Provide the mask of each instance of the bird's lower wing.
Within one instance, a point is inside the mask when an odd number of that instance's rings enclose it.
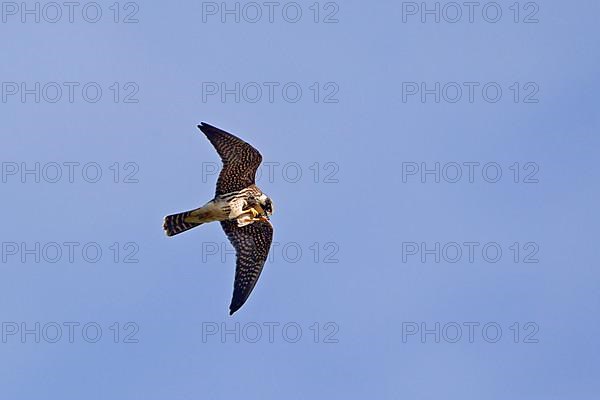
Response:
[[[222,227],[236,251],[236,269],[233,295],[230,307],[230,315],[237,311],[245,303],[257,282],[268,256],[273,236],[273,228],[269,221],[257,221],[249,225],[238,227],[235,220],[221,221]]]

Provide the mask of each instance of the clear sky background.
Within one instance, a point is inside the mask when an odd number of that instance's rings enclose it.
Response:
[[[517,21],[513,2],[498,2],[503,14],[496,19],[493,7],[482,17],[483,2],[469,23],[469,8],[455,24],[456,9],[440,2],[440,23],[434,15],[423,15],[411,3],[352,1],[316,3],[320,11],[315,24],[315,5],[299,5],[303,13],[297,23],[293,6],[278,3],[269,23],[269,7],[262,5],[262,16],[254,23],[257,8],[240,4],[240,21],[227,14],[223,23],[220,3],[174,2],[121,3],[116,24],[113,2],[99,2],[103,17],[93,24],[82,17],[83,3],[57,20],[56,9],[40,2],[40,23],[6,2],[0,22],[2,261],[0,265],[0,391],[5,399],[306,399],[306,398],[595,399],[599,391],[598,165],[599,11],[598,1],[518,3]],[[218,223],[167,239],[161,229],[163,215],[196,207],[213,197],[216,175],[209,172],[219,160],[206,138],[195,127],[202,120],[242,136],[259,149],[273,170],[263,170],[259,184],[277,205],[272,220],[278,242],[248,303],[232,317],[228,316],[235,262]],[[439,81],[439,103],[434,94],[410,94],[423,83],[432,90]],[[222,83],[240,94],[210,94]],[[475,242],[472,263],[465,243]],[[468,165],[474,165],[473,183],[469,182]],[[440,171],[420,177],[421,168]],[[88,7],[86,18],[92,20],[96,9]],[[463,175],[454,183],[457,163]],[[66,85],[74,87],[72,103]]]

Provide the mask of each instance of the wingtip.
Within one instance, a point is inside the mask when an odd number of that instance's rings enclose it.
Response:
[[[201,122],[198,126],[197,124],[198,129],[204,133],[206,135],[210,135],[208,134],[212,132],[210,131],[216,129],[216,128],[209,124],[204,122]]]
[[[230,317],[232,315],[240,309],[243,304],[236,304],[232,303],[229,308],[229,313]]]

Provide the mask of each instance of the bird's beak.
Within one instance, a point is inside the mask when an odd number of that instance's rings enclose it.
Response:
[[[268,215],[265,214],[264,216],[260,216],[260,220],[266,222],[268,222],[270,220],[268,216]]]

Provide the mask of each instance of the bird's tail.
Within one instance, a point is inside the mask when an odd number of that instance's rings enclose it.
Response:
[[[202,207],[197,209],[167,216],[164,219],[163,228],[167,236],[173,236],[203,224],[203,223],[212,221],[213,219],[209,218],[209,214]]]

